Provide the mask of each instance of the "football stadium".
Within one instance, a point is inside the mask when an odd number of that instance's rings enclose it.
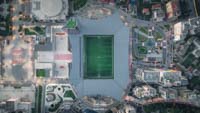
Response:
[[[73,56],[72,66],[69,77],[70,81],[73,85],[75,89],[78,93],[78,97],[81,97],[85,95],[96,95],[97,93],[101,95],[105,95],[113,97],[116,99],[121,99],[122,95],[127,84],[129,79],[129,36],[130,36],[128,27],[124,25],[120,18],[120,13],[113,8],[111,15],[97,18],[93,19],[83,16],[86,15],[87,17],[87,12],[81,16],[73,17],[77,22],[77,28],[73,30],[79,30],[76,33],[72,32],[69,33],[69,39],[71,44]],[[74,27],[71,27],[72,23],[70,23],[68,27],[70,30]],[[93,9],[88,8],[89,12]]]
[[[84,59],[84,79],[112,79],[114,78],[113,69],[113,61],[114,59],[113,54],[114,50],[113,43],[114,36],[112,35],[85,35],[83,36],[84,40],[84,56],[83,61]]]

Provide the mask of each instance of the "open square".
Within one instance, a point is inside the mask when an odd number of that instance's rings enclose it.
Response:
[[[113,54],[113,43],[114,35],[86,35],[82,36],[84,37],[84,78],[87,79],[112,79],[114,78],[113,69],[113,59],[114,61]]]

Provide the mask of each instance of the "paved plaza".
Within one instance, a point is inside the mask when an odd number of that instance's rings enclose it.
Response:
[[[15,80],[19,81],[24,80],[31,80],[33,76],[33,71],[32,54],[32,46],[33,46],[32,42],[28,43],[23,40],[19,39],[14,39],[16,40],[10,41],[10,44],[4,47],[3,55],[4,59],[3,61],[4,65],[3,67],[5,70],[4,74],[3,74],[5,79],[15,81]]]

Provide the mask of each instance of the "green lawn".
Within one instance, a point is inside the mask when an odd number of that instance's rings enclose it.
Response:
[[[25,28],[24,31],[25,35],[36,35],[36,33],[31,31],[27,28]]]
[[[41,35],[44,35],[45,33],[45,28],[43,27],[39,27],[37,26],[33,28],[34,31]]]
[[[170,25],[168,24],[164,25],[164,26],[168,31],[170,29]]]
[[[89,79],[112,79],[113,77],[113,51],[114,53],[113,42],[114,36],[112,35],[84,35],[84,78]]]
[[[44,69],[37,69],[36,72],[36,76],[39,77],[45,77],[45,73],[46,74]]]
[[[146,37],[138,33],[138,41],[143,42],[144,42],[148,39]]]
[[[72,29],[74,29],[77,25],[76,20],[72,19],[71,19],[67,22],[67,26],[66,24],[67,28]]]
[[[3,21],[2,19],[2,22],[5,22],[5,25],[1,24],[2,25],[0,26],[5,28],[5,30],[0,30],[0,35],[3,36],[7,36],[12,35],[12,31],[11,26],[12,28],[12,23],[11,18],[12,18],[10,14],[8,14]]]
[[[141,27],[139,30],[144,33],[147,34],[148,34],[148,28],[144,27]]]
[[[67,90],[69,91],[65,91],[64,97],[66,98],[70,98],[70,96],[73,100],[74,99],[76,98],[72,90]]]
[[[27,28],[24,29],[25,35],[35,35],[39,34],[40,35],[44,35],[45,33],[45,28],[44,27],[40,27],[36,26],[37,27]]]
[[[154,36],[156,41],[163,39],[162,34],[158,32],[155,32],[155,36]]]
[[[147,54],[147,48],[143,46],[138,46],[138,50],[139,54]]]

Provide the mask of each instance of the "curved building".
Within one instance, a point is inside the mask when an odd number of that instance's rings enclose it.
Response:
[[[68,15],[68,0],[33,0],[32,3],[32,14],[36,19],[41,20],[62,20],[66,18],[64,17]]]

